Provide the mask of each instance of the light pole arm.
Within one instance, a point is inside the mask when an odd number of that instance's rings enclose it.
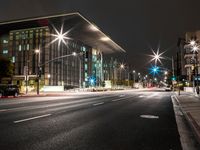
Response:
[[[71,56],[74,56],[74,54],[67,54],[69,55],[65,55],[58,57],[57,57],[51,60],[44,62],[46,63],[40,64],[39,63],[39,67],[44,66],[44,65],[54,61],[60,59]],[[82,52],[81,52],[76,55],[82,55]]]

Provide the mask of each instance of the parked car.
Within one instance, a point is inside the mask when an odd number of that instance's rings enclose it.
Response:
[[[19,89],[17,85],[0,85],[0,97],[8,96],[12,96],[17,97],[19,94]]]

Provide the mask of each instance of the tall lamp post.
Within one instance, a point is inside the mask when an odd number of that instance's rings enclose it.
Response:
[[[199,85],[198,80],[199,82],[198,71],[198,52],[199,48],[196,41],[192,40],[191,42],[190,40],[190,46],[192,46],[191,52],[192,51],[193,52],[195,59],[194,68],[193,83],[193,87],[194,89],[196,85],[196,93],[199,94]],[[196,83],[195,85],[195,81],[196,79]]]
[[[81,72],[82,68],[82,64],[80,56],[78,56],[79,64],[79,88],[83,87],[82,86],[82,83],[81,85],[82,82],[81,83],[82,80],[82,70]],[[77,56],[78,54],[75,52],[72,53],[73,56]],[[79,53],[79,55],[82,55],[84,53]]]
[[[133,89],[135,86],[135,75],[136,71],[134,69],[133,71]]]
[[[40,67],[40,49],[36,49],[35,52],[36,56],[37,68],[36,74],[37,86],[37,95],[39,95],[39,86],[40,82],[39,84],[40,79],[39,75]]]
[[[123,83],[122,80],[122,69],[126,68],[125,67],[124,64],[121,64],[120,67],[120,75],[121,85]]]

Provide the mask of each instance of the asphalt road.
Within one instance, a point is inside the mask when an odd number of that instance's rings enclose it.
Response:
[[[64,97],[50,97],[28,98],[23,98],[0,100],[0,150],[181,150],[181,146],[173,109],[173,105],[171,99],[171,93],[157,90],[146,90],[142,91],[129,91],[111,92],[87,94],[76,94]]]

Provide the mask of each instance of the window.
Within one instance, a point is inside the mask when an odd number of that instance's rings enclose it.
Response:
[[[88,70],[88,66],[89,65],[85,64],[85,70]]]
[[[3,43],[6,44],[8,43],[8,40],[3,40]]]
[[[15,63],[15,56],[12,57],[12,62]]]
[[[27,50],[31,49],[30,48],[29,44],[27,44]]]
[[[8,54],[8,50],[3,50],[3,54]]]
[[[19,51],[23,50],[22,49],[21,45],[19,45]]]
[[[82,50],[84,53],[86,50],[86,49],[83,45]]]

